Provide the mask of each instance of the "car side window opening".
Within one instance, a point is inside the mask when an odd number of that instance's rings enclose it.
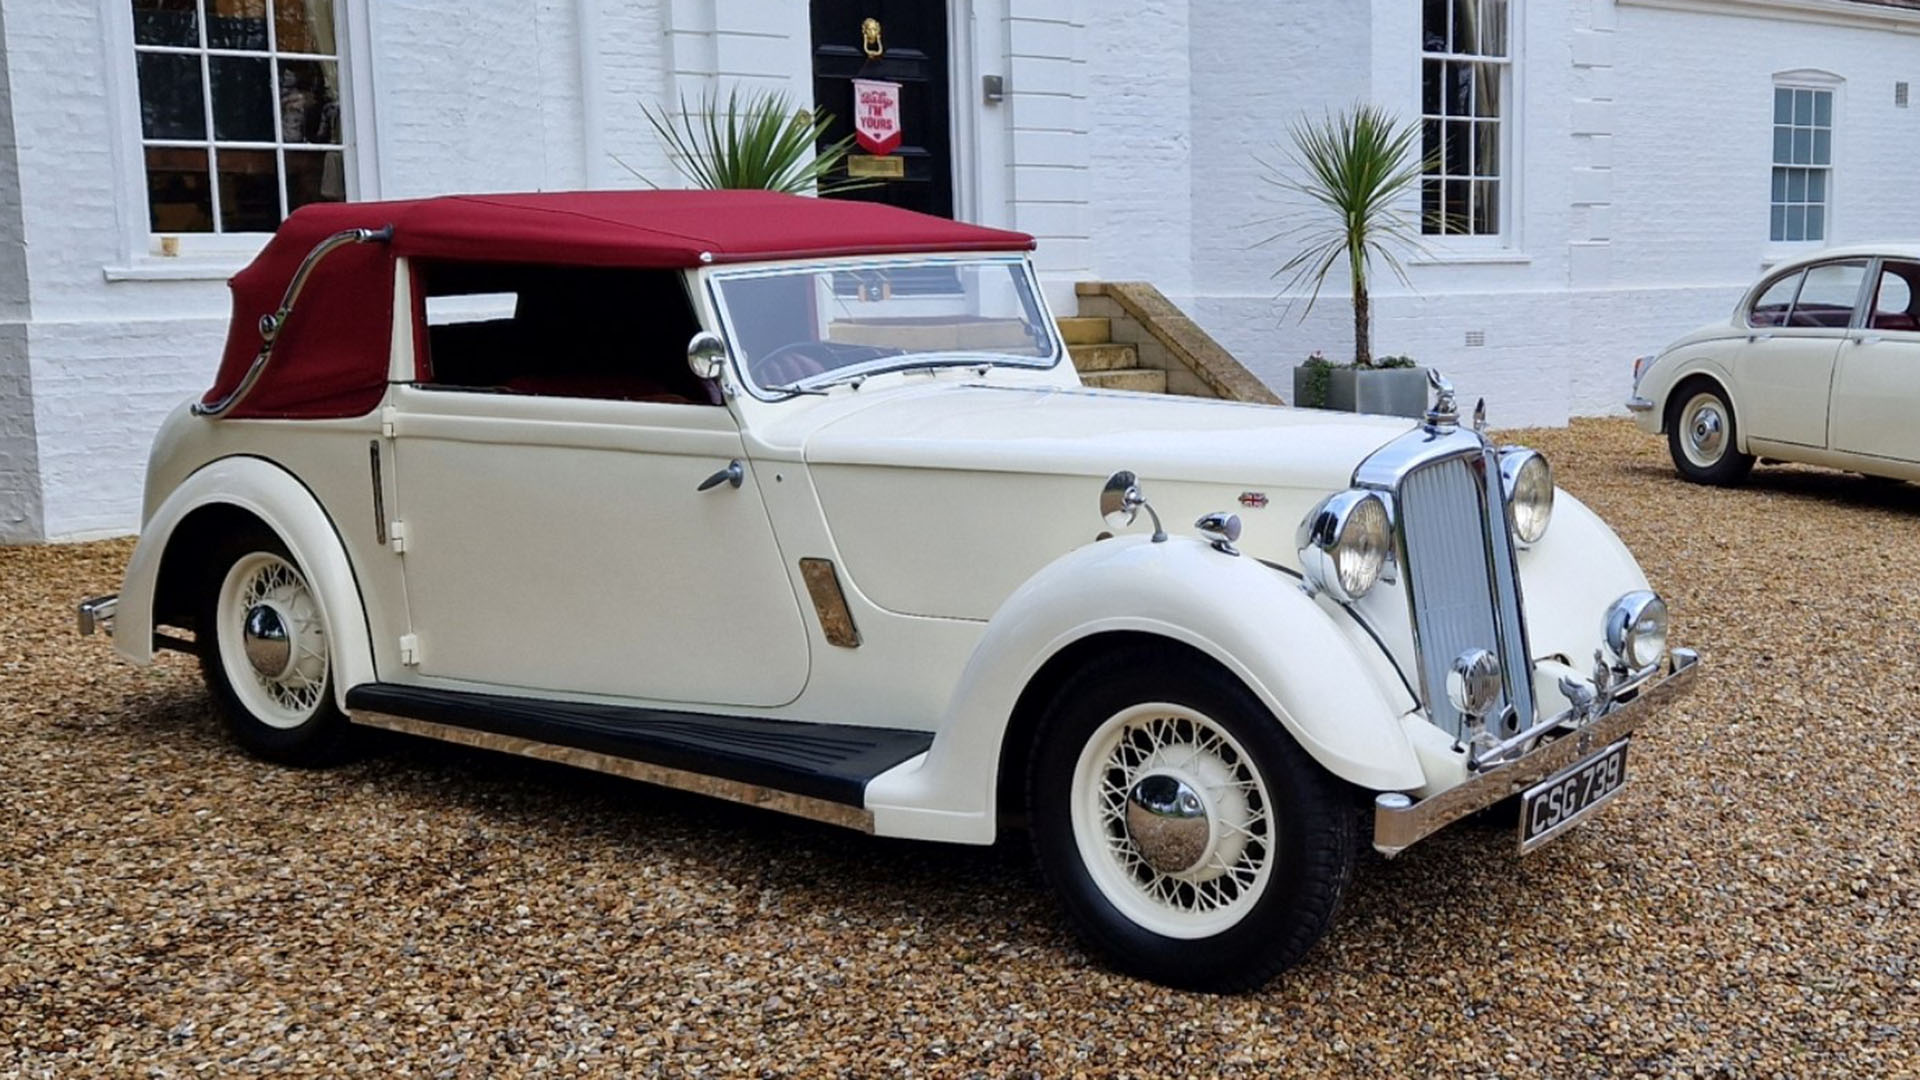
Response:
[[[1916,305],[1916,296],[1920,296],[1920,263],[1886,262],[1883,267],[1876,288],[1869,327],[1873,329],[1915,332],[1920,330],[1920,305]]]
[[[415,265],[421,334],[418,384],[424,388],[559,397],[711,405],[721,403],[718,391],[693,375],[685,360],[686,343],[700,328],[683,277],[678,271],[448,262]]]
[[[1791,327],[1843,329],[1849,326],[1860,297],[1860,291],[1866,275],[1867,261],[1861,260],[1818,264],[1808,269],[1787,323]]]
[[[1785,326],[1805,272],[1797,271],[1779,278],[1767,286],[1760,294],[1749,311],[1748,320],[1750,326],[1757,327]]]

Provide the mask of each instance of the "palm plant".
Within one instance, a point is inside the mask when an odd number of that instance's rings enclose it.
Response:
[[[713,91],[703,92],[697,108],[689,108],[683,95],[678,116],[642,106],[642,110],[664,144],[676,169],[695,187],[711,189],[761,189],[793,194],[830,193],[872,186],[868,183],[825,180],[846,155],[853,142],[852,135],[824,147],[819,144],[834,120],[829,114],[810,114],[795,107],[785,93],[754,91],[743,97],[737,87],[729,90],[723,106]],[[653,181],[635,172],[650,187]]]
[[[1392,249],[1401,246],[1419,248],[1418,226],[1399,209],[1407,193],[1418,186],[1423,164],[1413,151],[1420,129],[1375,106],[1360,105],[1316,120],[1303,116],[1289,125],[1292,147],[1285,150],[1288,170],[1261,161],[1266,181],[1305,199],[1310,205],[1297,215],[1298,222],[1260,242],[1293,239],[1304,246],[1274,273],[1275,278],[1290,274],[1283,291],[1293,293],[1310,282],[1311,292],[1301,319],[1310,311],[1333,268],[1344,261],[1352,288],[1356,367],[1372,368],[1369,278],[1372,259],[1377,255],[1408,285],[1407,273]]]

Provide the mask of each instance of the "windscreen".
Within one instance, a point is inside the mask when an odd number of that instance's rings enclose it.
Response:
[[[765,394],[814,387],[855,376],[916,367],[987,364],[1046,367],[1056,360],[1056,348],[1023,260],[945,260],[799,268],[716,275],[716,289],[733,351],[754,391]]]

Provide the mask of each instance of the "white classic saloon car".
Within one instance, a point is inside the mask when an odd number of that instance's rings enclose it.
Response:
[[[256,755],[301,764],[338,759],[357,724],[560,761],[896,837],[982,844],[1020,820],[1081,936],[1121,968],[1172,984],[1219,989],[1254,987],[1299,958],[1326,929],[1364,842],[1390,855],[1481,808],[1511,803],[1523,850],[1561,833],[1622,789],[1629,734],[1692,679],[1697,657],[1666,645],[1666,612],[1628,551],[1586,507],[1554,489],[1545,460],[1459,425],[1447,391],[1424,422],[1082,388],[1027,262],[1031,238],[864,204],[736,191],[471,196],[300,208],[234,285],[235,321],[215,387],[165,421],[150,458],[143,530],[120,593],[81,605],[82,630],[110,626],[118,652],[143,664],[161,647],[194,651],[236,739]]]
[[[1643,431],[1667,435],[1671,458],[1682,477],[1701,483],[1732,485],[1744,480],[1757,458],[1802,462],[1894,479],[1920,480],[1920,244],[1828,249],[1776,266],[1742,297],[1731,318],[1693,331],[1658,354],[1635,360],[1633,395],[1626,404]]]

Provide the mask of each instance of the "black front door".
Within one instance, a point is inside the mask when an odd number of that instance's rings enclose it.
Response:
[[[855,179],[874,182],[874,186],[843,193],[838,197],[875,201],[946,217],[953,217],[953,199],[947,59],[947,18],[945,0],[811,0],[811,20],[815,106],[834,117],[824,141],[830,143],[853,134],[854,79],[899,83],[901,144],[889,155],[899,162],[876,160],[856,144],[847,163],[836,169],[831,180],[845,180],[851,167]]]

